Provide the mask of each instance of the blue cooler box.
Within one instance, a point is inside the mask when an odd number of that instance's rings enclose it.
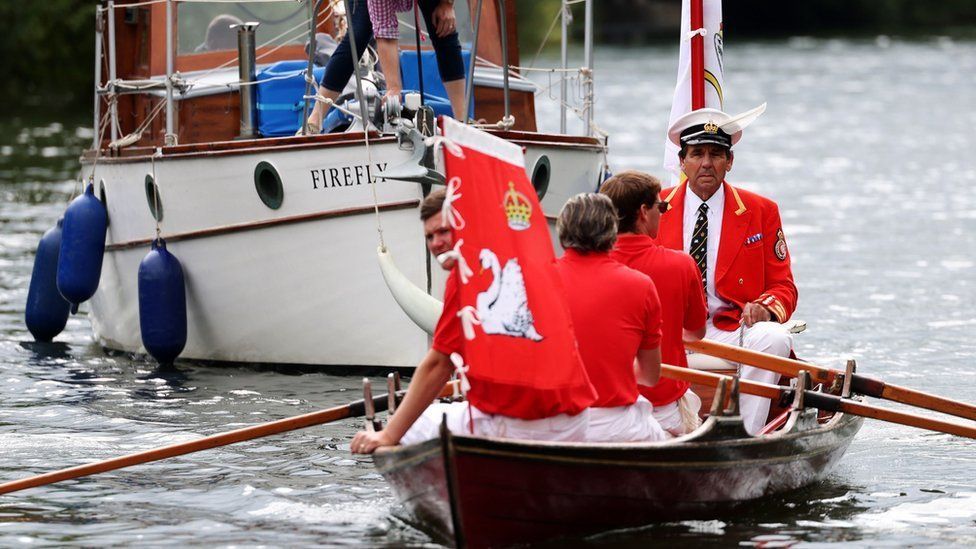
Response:
[[[441,81],[435,52],[431,50],[421,50],[421,62],[423,70],[424,90],[425,103],[429,104],[434,110],[436,115],[449,115],[451,110],[446,91]],[[400,63],[403,89],[409,91],[419,91],[419,82],[416,50],[405,50],[400,52]],[[465,68],[465,80],[470,66],[471,58],[470,49],[462,49],[462,58]],[[469,107],[468,117],[473,119],[475,108],[473,96],[472,103]]]
[[[264,136],[285,136],[294,135],[301,125],[304,105],[303,97],[306,90],[306,84],[303,74],[307,67],[307,60],[279,61],[257,73],[256,107],[259,133]],[[324,74],[324,67],[313,66],[313,75],[316,82],[320,82]],[[310,109],[315,103],[310,101]],[[314,85],[311,93],[315,93]]]

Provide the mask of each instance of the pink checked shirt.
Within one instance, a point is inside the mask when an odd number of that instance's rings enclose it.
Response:
[[[367,6],[375,38],[394,39],[399,39],[397,12],[401,12],[413,10],[414,0],[367,0]]]

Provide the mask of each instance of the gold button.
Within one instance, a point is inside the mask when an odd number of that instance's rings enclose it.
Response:
[[[744,282],[742,278],[741,277],[738,281],[739,285],[743,285]]]

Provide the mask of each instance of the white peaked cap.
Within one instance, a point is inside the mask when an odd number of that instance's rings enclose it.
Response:
[[[686,134],[683,141],[687,144],[696,144],[710,142],[730,147],[735,145],[741,137],[742,131],[762,114],[766,108],[766,102],[755,108],[736,115],[730,115],[720,110],[712,108],[704,108],[689,112],[677,119],[668,130],[668,137],[671,142],[680,147],[682,143],[682,134]],[[709,130],[706,126],[713,128],[717,126],[717,130]],[[709,139],[709,135],[716,139]]]

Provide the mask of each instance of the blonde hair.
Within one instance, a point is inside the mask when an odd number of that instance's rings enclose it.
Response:
[[[607,196],[594,193],[581,193],[569,199],[563,207],[557,220],[556,227],[562,248],[571,248],[584,252],[610,251],[616,241],[617,227],[617,216],[612,202]]]

